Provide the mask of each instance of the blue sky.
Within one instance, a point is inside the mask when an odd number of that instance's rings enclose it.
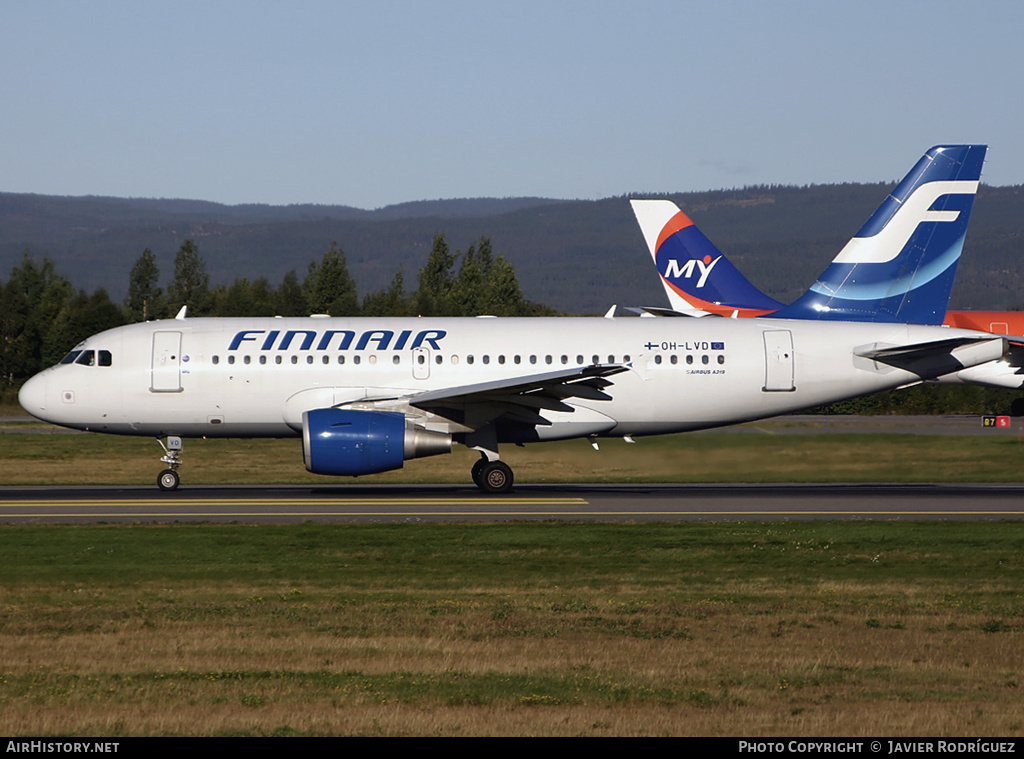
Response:
[[[411,200],[485,196],[606,197],[631,192],[687,191],[764,184],[894,181],[929,147],[940,142],[983,142],[991,145],[982,181],[995,185],[1024,184],[1024,2],[981,2],[740,2],[514,0],[506,3],[435,0],[245,2],[0,0],[0,191],[53,194],[194,198],[229,203],[328,203],[370,208]]]

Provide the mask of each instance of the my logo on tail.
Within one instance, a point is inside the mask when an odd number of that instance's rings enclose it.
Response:
[[[703,288],[711,272],[723,255],[713,258],[709,255],[705,255],[702,259],[689,259],[680,267],[678,259],[670,259],[666,270],[663,275],[666,279],[681,278],[689,279],[693,277],[695,268],[699,269],[699,277],[695,287]]]

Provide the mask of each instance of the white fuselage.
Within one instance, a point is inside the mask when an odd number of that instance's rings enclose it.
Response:
[[[885,324],[713,318],[198,318],[140,323],[98,333],[77,346],[77,358],[44,371],[25,384],[19,399],[32,415],[71,428],[118,434],[156,436],[281,437],[301,435],[303,411],[334,406],[400,410],[425,428],[459,435],[472,424],[418,411],[407,403],[419,393],[468,386],[594,364],[624,364],[629,370],[609,377],[608,400],[569,398],[564,401],[574,410],[540,411],[550,423],[515,433],[515,442],[594,436],[649,435],[715,427],[771,416],[903,385],[920,379],[918,374],[855,355],[864,348],[921,344],[977,333],[943,328]],[[985,361],[1000,355],[994,343]],[[982,360],[972,354],[965,366]]]

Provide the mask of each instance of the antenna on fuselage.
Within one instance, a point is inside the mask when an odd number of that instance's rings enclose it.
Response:
[[[177,320],[185,320],[186,316],[187,309],[187,305],[183,305],[177,314],[174,318]]]

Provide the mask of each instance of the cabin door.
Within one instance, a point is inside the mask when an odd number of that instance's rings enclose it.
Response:
[[[150,391],[155,392],[182,392],[180,365],[181,332],[175,331],[158,331],[153,333],[151,384]]]

